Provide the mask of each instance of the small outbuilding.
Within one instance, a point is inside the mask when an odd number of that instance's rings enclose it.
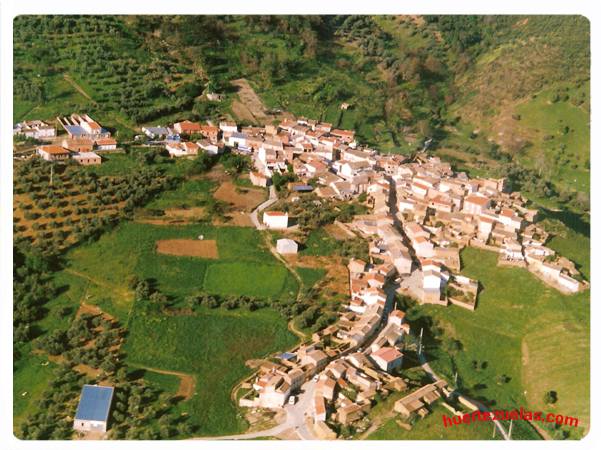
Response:
[[[288,239],[278,239],[276,247],[278,253],[283,254],[297,254],[298,250],[298,244],[294,240]]]
[[[77,410],[75,416],[73,428],[78,431],[85,432],[95,431],[105,433],[107,429],[114,388],[110,386],[86,385],[83,386]]]

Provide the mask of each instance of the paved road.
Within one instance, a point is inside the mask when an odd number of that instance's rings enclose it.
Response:
[[[282,423],[272,428],[260,431],[242,434],[225,436],[194,438],[195,439],[228,440],[245,440],[263,437],[274,437],[288,430],[292,430],[296,431],[300,438],[307,440],[315,439],[307,423],[307,417],[312,417],[313,407],[312,401],[314,393],[316,382],[311,379],[302,386],[301,393],[297,397],[297,402],[293,405],[286,404],[284,407],[286,414],[286,420]]]
[[[261,224],[258,218],[258,213],[263,210],[270,206],[277,201],[277,196],[275,188],[272,184],[269,189],[269,199],[262,203],[250,213],[250,218],[254,226],[259,230],[265,229],[265,226]]]

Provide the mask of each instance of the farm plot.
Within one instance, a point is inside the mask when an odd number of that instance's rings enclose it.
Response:
[[[237,187],[230,181],[224,181],[214,193],[214,198],[218,200],[226,202],[236,209],[240,209],[248,212],[253,209],[265,199],[265,195],[264,190]]]
[[[167,239],[157,241],[157,252],[170,255],[195,257],[211,259],[218,259],[218,248],[215,240],[201,240],[179,239]]]
[[[129,329],[129,335],[125,347],[130,365],[147,366],[167,371],[179,371],[193,375],[196,380],[195,392],[190,399],[177,405],[178,411],[189,416],[192,423],[198,427],[198,434],[207,435],[231,434],[243,431],[246,427],[244,420],[237,415],[237,409],[230,399],[230,393],[235,384],[251,372],[244,364],[249,359],[262,358],[274,352],[289,348],[295,344],[295,337],[287,330],[286,323],[275,311],[267,309],[251,312],[240,310],[233,311],[209,310],[188,316],[167,316],[149,312],[137,307],[133,309]]]
[[[102,308],[108,311],[123,310],[125,300],[131,308],[133,296],[113,295],[118,292],[132,292],[127,282],[133,276],[142,279],[151,279],[162,292],[173,297],[175,301],[203,292],[225,295],[246,295],[264,298],[288,298],[291,291],[295,295],[298,289],[295,279],[271,254],[256,230],[244,227],[216,227],[208,225],[163,226],[138,223],[124,223],[111,232],[105,234],[96,242],[79,247],[68,254],[69,270],[88,275],[90,279],[88,289],[95,294],[92,303],[97,296]],[[214,245],[219,252],[211,259],[207,248],[202,249],[204,256],[165,254],[157,251],[157,241],[174,241],[197,242],[201,245]],[[216,244],[202,244],[203,241],[193,241],[202,234],[205,240]],[[113,297],[114,309],[107,305],[107,297]]]

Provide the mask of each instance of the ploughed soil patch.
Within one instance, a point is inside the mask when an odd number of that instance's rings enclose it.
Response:
[[[252,227],[254,226],[250,218],[250,213],[242,211],[232,211],[234,212],[229,212],[222,218],[215,216],[213,217],[212,224],[216,226],[227,226],[248,227]]]
[[[260,189],[255,189],[235,186],[231,181],[224,181],[213,195],[215,199],[225,202],[231,205],[233,208],[249,212],[265,200],[265,192]]]
[[[340,294],[347,295],[349,291],[349,275],[348,270],[341,256],[318,256],[298,255],[287,259],[297,267],[321,268],[326,270],[326,274],[321,283],[322,289],[333,294]]]
[[[185,256],[207,258],[214,259],[218,259],[218,252],[217,245],[215,240],[202,240],[180,239],[168,239],[166,240],[160,240],[156,242],[156,246],[157,252],[177,256]]]

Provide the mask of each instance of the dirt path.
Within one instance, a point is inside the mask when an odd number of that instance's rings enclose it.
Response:
[[[539,426],[536,422],[532,421],[530,422],[535,429],[544,440],[554,440],[553,437],[550,436],[548,432]]]
[[[297,336],[302,340],[304,340],[306,337],[305,333],[304,333],[297,328],[293,320],[290,320],[288,323],[288,330],[290,331]]]
[[[96,104],[95,100],[80,86],[67,74],[65,73],[63,76],[66,81],[70,84],[71,84],[73,88],[86,98]]]
[[[115,287],[115,286],[100,280],[94,278],[84,273],[79,272],[74,270],[70,268],[65,268],[65,272],[79,277],[85,279],[90,282],[97,285],[105,288],[112,291],[122,297],[126,298],[131,297],[132,293],[125,289],[120,289]]]
[[[146,366],[136,365],[132,365],[133,367],[137,367],[148,371],[168,375],[172,375],[178,377],[180,380],[180,384],[178,389],[175,395],[177,397],[181,397],[185,400],[189,400],[195,392],[196,379],[192,374],[176,371],[165,370]]]

